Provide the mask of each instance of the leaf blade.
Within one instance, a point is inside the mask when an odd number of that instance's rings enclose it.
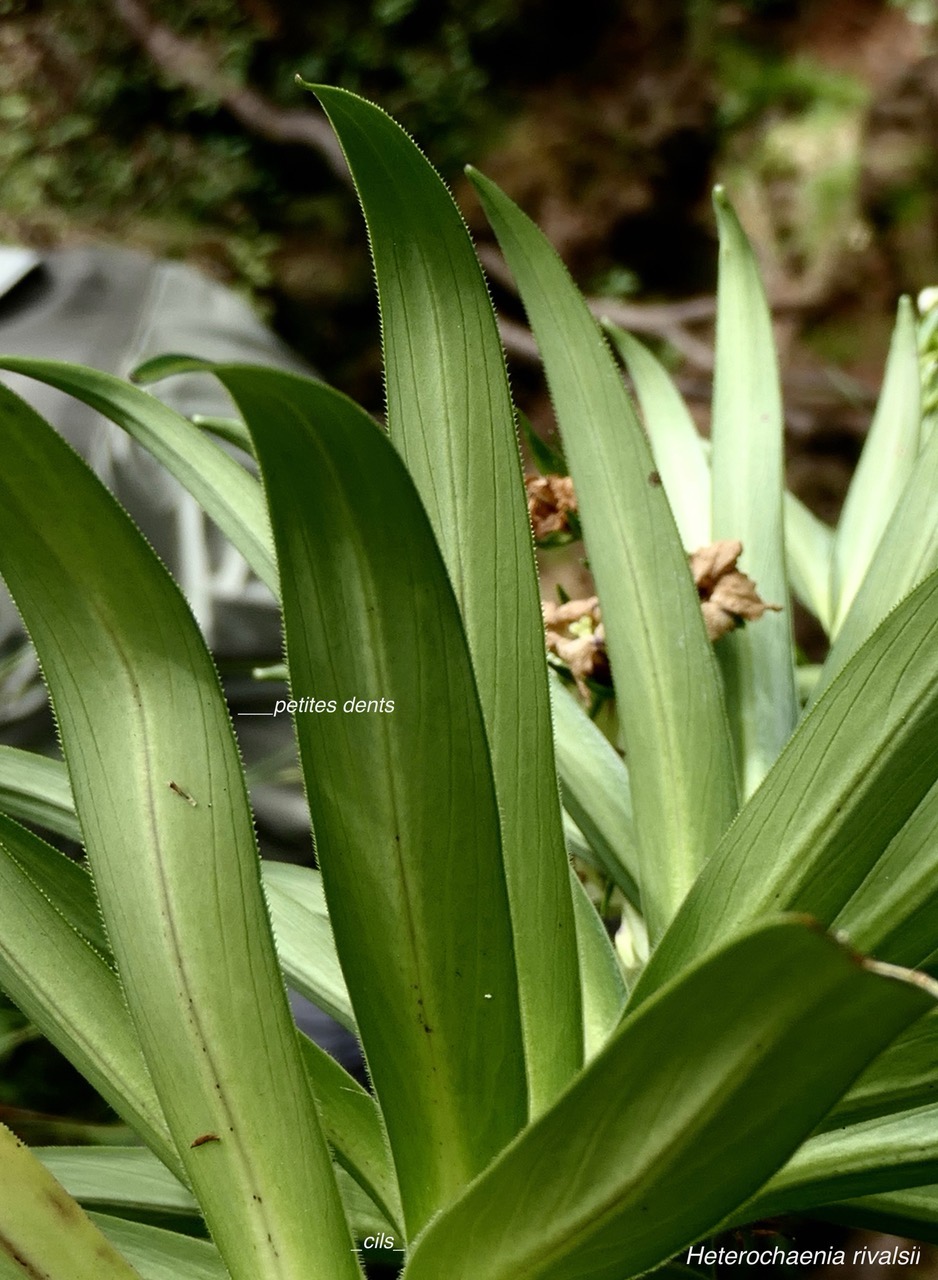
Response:
[[[833,605],[833,632],[836,636],[868,571],[877,548],[916,465],[921,439],[921,382],[915,316],[911,299],[904,297],[900,300],[880,397],[856,470],[850,483],[834,539],[831,568],[831,597]]]
[[[33,1155],[5,1126],[0,1125],[0,1188],[0,1265],[6,1275],[43,1277],[52,1280],[140,1280],[139,1275],[124,1257],[105,1240],[99,1230],[74,1200]]]
[[[357,1275],[330,1160],[303,1068],[270,933],[241,765],[215,669],[182,596],[124,514],[78,457],[36,414],[9,392],[0,392],[0,411],[8,458],[0,483],[0,563],[43,663],[102,911],[150,1074],[189,1178],[233,1277],[254,1275],[259,1267],[278,1277],[303,1276],[311,1253],[331,1257],[339,1274]],[[41,516],[52,508],[60,512],[54,529]],[[304,1212],[310,1200],[321,1205],[321,1215]],[[122,854],[127,847],[137,851],[132,864]]]
[[[620,1029],[553,1109],[525,1131],[486,1174],[421,1236],[405,1272],[406,1280],[425,1280],[445,1274],[456,1280],[568,1280],[588,1274],[592,1280],[621,1280],[646,1272],[704,1234],[749,1185],[755,1187],[792,1152],[867,1059],[931,1005],[935,994],[860,963],[827,937],[789,920],[771,922],[737,939],[669,987]],[[769,1130],[763,1125],[765,1096],[786,1098]],[[682,1051],[661,1053],[679,1026]],[[891,1019],[889,1026],[873,1027],[869,1021],[874,1008]]]
[[[717,650],[726,686],[728,707],[747,796],[752,793],[788,740],[798,719],[790,606],[785,568],[782,499],[784,488],[782,403],[771,319],[755,256],[722,187],[715,188],[714,199],[720,238],[715,375],[712,429],[713,538],[742,542],[741,569],[754,579],[762,599],[781,606],[781,614],[768,613],[752,625],[723,637]]]
[[[642,861],[641,894],[651,935],[659,936],[736,811],[735,773],[718,672],[703,626],[696,589],[665,496],[656,482],[652,457],[611,356],[582,297],[540,231],[487,178],[468,171],[521,292],[544,363],[582,513],[585,539],[601,601],[606,634],[626,739],[636,829]]]
[[[639,1001],[690,960],[750,921],[782,909],[807,912],[826,925],[834,919],[936,780],[938,752],[938,672],[927,658],[929,640],[938,625],[938,573],[934,573],[894,610],[806,716],[757,793],[745,805],[640,979],[632,998]]]
[[[234,398],[250,430],[269,496],[279,563],[293,696],[362,704],[357,712],[296,716],[296,727],[330,916],[369,1069],[388,1128],[409,1235],[478,1172],[525,1121],[526,1097],[507,898],[499,851],[499,825],[485,735],[456,602],[420,501],[393,446],[361,409],[327,387],[274,371],[227,366],[215,371]],[[451,735],[439,707],[463,707],[461,733]],[[328,478],[315,505],[308,502],[304,478],[314,473]],[[485,901],[485,913],[466,912],[465,903]]]
[[[502,851],[511,905],[531,1111],[536,1114],[563,1088],[581,1064],[582,1026],[574,925],[554,761],[543,627],[513,408],[494,313],[465,225],[442,181],[403,130],[381,110],[342,89],[314,87],[338,137],[351,171],[367,222],[381,310],[389,434],[406,463],[429,516],[460,606],[484,716],[502,824]]]

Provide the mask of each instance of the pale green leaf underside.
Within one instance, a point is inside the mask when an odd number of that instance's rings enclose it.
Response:
[[[819,1214],[832,1221],[938,1244],[938,1184],[928,1184],[902,1190],[846,1200],[823,1208]]]
[[[938,669],[933,659],[933,639],[938,622],[938,574],[932,574],[884,622],[802,721],[778,762],[732,826],[640,980],[634,997],[639,999],[722,938],[760,916],[782,909],[807,912],[826,924],[836,917],[938,777]]]
[[[89,1079],[166,1164],[182,1175],[182,1170],[141,1054],[112,963],[95,902],[90,876],[51,847],[0,815],[0,916],[3,944],[0,948],[0,983],[39,1028]],[[396,1186],[375,1101],[342,1068],[305,1037],[300,1037],[303,1062],[318,1102],[325,1132],[339,1159],[381,1205],[390,1220],[399,1220]],[[291,928],[322,898],[316,872],[265,862],[264,870],[276,884],[275,923],[282,909]],[[300,962],[299,969],[308,975],[312,968]],[[332,949],[330,966],[339,967]],[[326,983],[315,981],[315,991]]]
[[[354,1033],[354,1017],[336,954],[318,872],[264,860],[262,870],[279,958],[289,984]],[[35,821],[67,839],[81,839],[65,764],[12,747],[0,747],[0,813],[6,812],[21,821]],[[90,883],[82,879],[86,872],[45,845],[32,847],[37,853],[30,863],[31,873],[78,933],[103,953],[110,951]]]
[[[657,467],[685,550],[691,552],[711,543],[711,481],[708,457],[698,430],[683,398],[667,371],[643,343],[611,323],[605,322],[603,326],[611,342],[625,363],[633,383]]]
[[[229,1280],[229,1275],[216,1248],[208,1242],[157,1227],[92,1211],[89,1216],[107,1238],[134,1266],[141,1280]]]
[[[913,588],[938,567],[938,433],[934,433],[919,454],[878,544],[870,566],[859,587],[822,669],[821,679],[814,693],[815,701],[836,677],[849,659],[886,616]]]
[[[7,745],[0,745],[0,811],[23,822],[34,823],[77,843],[81,842],[81,831],[76,817],[66,770],[61,762]]]
[[[164,1215],[168,1218],[200,1217],[199,1207],[191,1193],[144,1147],[31,1147],[32,1152],[72,1196],[87,1210],[111,1211],[132,1217],[139,1214]],[[338,1169],[337,1174],[347,1215],[356,1239],[378,1232],[393,1233],[394,1228],[344,1170]]]
[[[782,505],[784,485],[782,402],[771,317],[755,257],[737,217],[721,187],[713,193],[720,238],[711,460],[713,540],[740,540],[743,549],[738,566],[754,580],[762,600],[781,606],[781,612],[767,612],[759,621],[724,636],[717,649],[726,688],[727,706],[746,796],[751,794],[779,755],[797,722],[791,614],[786,571]]]
[[[861,456],[849,487],[839,521],[832,554],[830,591],[833,608],[833,633],[838,633],[874,557],[878,544],[915,469],[921,435],[921,381],[914,309],[910,299],[904,296],[900,302],[880,396]]]
[[[938,1105],[931,1104],[863,1121],[813,1136],[749,1203],[730,1217],[733,1223],[807,1209],[837,1200],[913,1187],[938,1177]]]
[[[557,765],[565,808],[580,829],[604,870],[636,907],[640,905],[638,886],[639,868],[634,833],[628,771],[612,746],[556,675],[551,672],[550,683]]]
[[[925,796],[909,820],[896,835],[864,881],[836,917],[833,926],[844,932],[859,949],[891,962],[916,967],[931,966],[938,942],[938,786],[937,782]]]
[[[6,463],[0,483],[0,563],[43,664],[101,908],[145,1059],[177,1148],[220,1250],[235,1278],[265,1270],[280,1280],[304,1275],[311,1255],[331,1258],[338,1275],[357,1275],[332,1167],[303,1067],[270,931],[240,759],[212,660],[178,589],[128,519],[82,461],[17,397],[3,391],[0,404]],[[220,1140],[193,1147],[193,1141],[208,1132]],[[315,1217],[302,1211],[312,1200],[322,1205]]]
[[[587,1062],[598,1053],[618,1024],[626,1001],[626,990],[619,962],[598,913],[583,887],[571,869],[584,1014],[584,1057]]]
[[[583,299],[543,234],[493,183],[473,171],[469,172],[521,293],[544,364],[580,506],[587,550],[599,594],[629,763],[632,801],[641,862],[641,896],[652,937],[660,935],[736,811],[735,772],[718,671],[702,622],[698,599],[683,547],[655,468],[652,454],[627,395],[620,374]]]

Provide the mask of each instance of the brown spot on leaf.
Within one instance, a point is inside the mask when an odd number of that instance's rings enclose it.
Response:
[[[190,1144],[190,1148],[196,1148],[211,1142],[220,1142],[221,1140],[217,1134],[211,1133],[207,1133],[198,1137]]]

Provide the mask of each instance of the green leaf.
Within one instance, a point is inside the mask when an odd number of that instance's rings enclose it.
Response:
[[[356,1029],[351,1003],[336,951],[320,875],[308,868],[265,860],[262,864],[263,879],[280,961],[289,984],[353,1033]]]
[[[938,1018],[934,1012],[930,1012],[899,1037],[870,1064],[853,1086],[825,1118],[821,1127],[826,1130],[931,1103],[938,1102]]]
[[[938,1244],[938,1183],[904,1189],[900,1191],[846,1200],[837,1204],[825,1206],[815,1213],[830,1221]]]
[[[581,295],[543,235],[491,181],[469,171],[520,291],[542,355],[580,507],[587,551],[598,589],[625,741],[641,864],[641,900],[653,939],[662,932],[736,812],[735,773],[720,681],[686,557],[646,441],[612,357]]]
[[[195,414],[190,418],[194,425],[236,446],[249,454],[253,454],[253,444],[249,433],[243,423],[237,419]]]
[[[0,840],[8,854],[48,902],[54,906],[81,937],[108,962],[112,963],[110,946],[97,903],[92,879],[85,865],[73,861],[38,837],[0,814]]]
[[[643,344],[609,322],[604,323],[605,331],[626,364],[637,395],[658,468],[686,549],[691,551],[711,543],[711,515],[710,442],[701,437],[685,403],[667,370]],[[786,489],[783,494],[786,561],[792,589],[829,631],[830,627],[830,563],[834,533]]]
[[[384,1115],[411,1235],[480,1171],[525,1122],[526,1096],[507,897],[500,856],[498,816],[483,723],[455,598],[419,498],[394,448],[362,410],[327,387],[286,374],[227,366],[216,370],[250,428],[268,495],[281,573],[285,631],[293,698],[335,699],[335,714],[297,713],[296,725],[323,882],[336,941],[371,1077]],[[316,477],[317,501],[309,502],[310,478]],[[459,733],[453,733],[451,715],[459,708]]]
[[[925,796],[909,820],[900,830],[863,882],[835,918],[834,927],[844,932],[858,948],[894,963],[923,966],[938,947],[938,788],[937,782]]]
[[[328,115],[349,164],[367,222],[380,303],[389,432],[424,503],[461,610],[487,735],[502,827],[502,854],[510,901],[531,1113],[538,1114],[581,1066],[582,1030],[573,912],[554,765],[543,624],[512,403],[493,309],[464,223],[443,183],[405,132],[380,109],[343,90],[318,86],[313,89]]]
[[[792,589],[803,605],[811,611],[829,635],[831,630],[832,614],[830,595],[830,578],[834,536],[833,530],[816,516],[787,489],[783,495],[783,504],[785,531],[786,562]]]
[[[891,613],[804,719],[759,790],[744,807],[641,977],[632,1000],[642,999],[666,978],[735,930],[764,915],[787,909],[809,913],[825,924],[831,923],[936,780],[938,765],[933,746],[938,737],[938,671],[930,650],[938,621],[938,573],[934,573]]]
[[[652,1269],[703,1235],[787,1159],[865,1063],[933,1002],[933,993],[846,952],[826,936],[791,920],[766,924],[736,940],[667,987],[622,1026],[550,1112],[531,1125],[455,1205],[434,1221],[417,1243],[405,1273],[406,1280],[575,1280],[624,1280]],[[770,1126],[765,1123],[766,1098],[777,1099]]]
[[[233,458],[183,417],[149,394],[112,375],[68,363],[46,360],[6,357],[0,358],[0,368],[36,379],[75,397],[117,424],[143,446],[187,489],[244,557],[261,581],[274,590],[276,582],[276,571],[265,509],[258,482]]]
[[[178,1173],[182,1171],[135,1034],[117,977],[107,960],[74,930],[71,920],[92,920],[95,907],[90,877],[77,866],[67,875],[44,875],[31,878],[46,860],[61,872],[67,859],[6,817],[0,816],[0,985],[52,1043],[81,1071],[121,1117],[131,1124],[158,1156]]]
[[[80,1207],[19,1139],[0,1124],[0,1276],[14,1280],[33,1277],[43,1280],[140,1280],[138,1273],[108,1242]]]
[[[391,1160],[381,1115],[374,1098],[327,1053],[304,1035],[300,1035],[301,1050],[308,1075],[318,1102],[324,1132],[339,1162],[375,1203],[396,1232],[402,1232],[402,1213],[395,1172]]]
[[[643,343],[606,320],[603,329],[625,364],[633,384],[658,470],[685,550],[691,552],[711,543],[711,482],[709,461],[704,444],[682,396],[663,365]]]
[[[752,1200],[729,1217],[724,1226],[802,1210],[832,1201],[912,1187],[938,1177],[938,1105],[918,1107],[837,1128],[810,1138]]]
[[[0,810],[21,821],[39,825],[76,843],[81,841],[81,831],[75,814],[66,771],[61,762],[7,745],[0,745]]]
[[[564,806],[586,839],[604,870],[634,905],[638,906],[640,901],[638,888],[639,868],[634,834],[628,772],[613,747],[553,671],[550,678],[556,758]]]
[[[601,919],[584,888],[571,869],[571,876],[574,886],[573,898],[575,907],[584,1017],[584,1057],[587,1062],[597,1054],[617,1026],[625,1005],[627,992],[618,961]]]
[[[54,1044],[66,1055],[171,1169],[184,1175],[148,1074],[112,962],[89,874],[32,834],[0,815],[0,937],[0,982]],[[392,1223],[401,1219],[396,1183],[386,1150],[384,1133],[374,1100],[329,1056],[301,1035],[300,1042],[304,1065],[319,1106],[324,1132],[343,1165],[364,1185]],[[274,920],[286,928],[298,929],[305,912],[314,917],[310,933],[321,941],[328,924],[315,910],[322,892],[314,872],[279,864],[263,864]],[[298,962],[312,993],[328,986],[318,975],[338,967],[330,932],[320,961]]]
[[[831,572],[831,597],[833,604],[833,632],[836,636],[870,567],[882,537],[916,467],[921,435],[921,380],[914,309],[909,297],[901,298],[879,402],[845,500],[834,542]]]
[[[216,1248],[208,1242],[152,1226],[99,1213],[89,1213],[89,1217],[113,1245],[134,1264],[142,1280],[229,1280],[229,1275]]]
[[[567,465],[562,453],[559,449],[553,447],[544,440],[535,431],[527,415],[520,410],[515,409],[516,417],[522,433],[524,441],[528,447],[536,467],[541,475],[567,475]]]
[[[875,556],[844,620],[823,666],[821,678],[814,694],[814,701],[830,685],[845,664],[894,606],[938,566],[938,510],[934,496],[938,488],[938,433],[934,433],[918,456],[891,518],[876,548]]]
[[[147,1149],[136,1147],[56,1146],[30,1149],[45,1167],[85,1209],[112,1210],[124,1216],[160,1215],[173,1219],[200,1217],[199,1205],[189,1191]],[[361,1189],[341,1169],[337,1171],[347,1215],[356,1237],[393,1229]]]
[[[31,1148],[33,1154],[70,1194],[86,1208],[111,1208],[132,1215],[138,1212],[155,1212],[169,1216],[200,1217],[199,1205],[189,1190],[149,1151],[141,1147],[52,1146]]]
[[[325,901],[318,873],[306,868],[265,860],[261,866],[280,962],[290,985],[354,1033],[354,1017],[333,941]],[[81,840],[65,764],[14,748],[0,746],[0,809],[24,820],[33,820],[70,839]],[[29,862],[30,875],[74,928],[103,955],[110,952],[91,884],[83,869],[43,844],[29,846],[18,854],[21,862],[35,851]]]
[[[720,236],[715,372],[712,427],[713,539],[741,541],[740,568],[755,580],[761,599],[782,606],[782,613],[767,612],[759,621],[724,636],[717,647],[726,687],[727,704],[747,796],[754,791],[785,745],[797,722],[799,709],[795,691],[791,613],[786,574],[782,498],[784,488],[783,415],[772,322],[755,256],[722,187],[714,189],[714,203]]]
[[[329,1259],[337,1277],[358,1275],[329,1155],[303,1067],[270,932],[241,763],[214,666],[183,598],[138,532],[76,454],[21,400],[2,390],[0,416],[5,462],[0,482],[0,564],[43,664],[102,911],[130,1009],[157,1095],[207,1222],[235,1280],[261,1273],[306,1279],[311,1257]]]

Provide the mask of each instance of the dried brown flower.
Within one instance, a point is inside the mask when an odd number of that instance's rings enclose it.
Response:
[[[570,477],[558,475],[530,475],[525,476],[529,513],[536,541],[541,541],[552,535],[572,532],[568,515],[577,510],[577,500]]]
[[[690,565],[701,601],[701,607],[709,639],[713,642],[745,621],[759,620],[767,610],[780,611],[782,606],[765,602],[759,597],[754,581],[737,568],[737,561],[742,551],[742,544],[736,540],[724,540],[699,549],[690,555]]]
[[[545,622],[548,651],[553,653],[567,665],[583,697],[590,697],[586,682],[588,678],[606,684],[610,682],[608,659],[598,598],[594,596],[580,600],[571,600],[561,604],[542,602]]]

